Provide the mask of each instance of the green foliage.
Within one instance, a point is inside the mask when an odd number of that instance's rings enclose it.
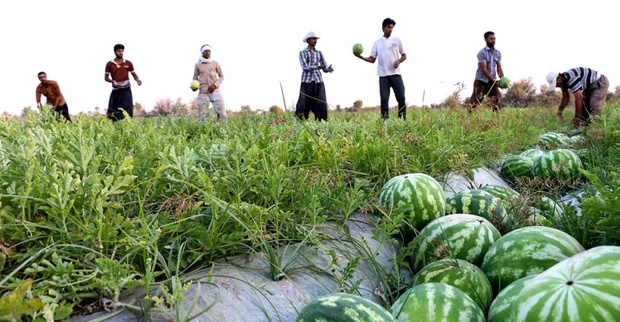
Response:
[[[256,251],[267,253],[273,280],[278,280],[299,267],[284,260],[284,253],[298,250],[296,244],[318,244],[320,240],[314,228],[332,220],[343,225],[349,217],[360,212],[382,215],[375,204],[385,181],[398,174],[422,172],[438,179],[450,171],[466,172],[475,167],[492,164],[500,156],[532,147],[541,133],[568,128],[551,111],[544,109],[505,109],[500,116],[486,110],[469,115],[465,109],[449,110],[411,110],[406,122],[395,118],[382,121],[376,111],[353,113],[331,113],[329,122],[299,122],[287,113],[230,117],[227,123],[202,122],[189,118],[128,118],[116,123],[80,116],[71,124],[56,122],[51,114],[30,114],[23,120],[0,119],[0,293],[18,291],[23,278],[31,278],[33,298],[40,297],[45,305],[45,314],[64,319],[73,308],[90,306],[106,298],[115,307],[125,292],[144,286],[148,295],[143,310],[169,311],[179,303],[189,283],[178,276],[210,265],[214,259]],[[590,150],[592,173],[609,175],[620,161],[618,114],[586,132],[583,147]],[[600,199],[584,200],[584,214],[605,213],[586,227],[594,229],[594,223],[610,224],[618,215],[601,211],[616,206],[616,194],[601,194]],[[388,304],[404,288],[400,272],[386,273],[377,268],[377,275],[384,276],[382,292]],[[590,244],[616,240],[610,225],[608,230],[584,235]],[[355,290],[358,282],[347,280],[358,263],[352,261],[344,271],[338,272],[344,289]],[[616,192],[617,180],[603,176],[600,183]],[[162,102],[162,112],[172,113],[173,102]],[[26,315],[44,314],[38,307],[18,314]]]

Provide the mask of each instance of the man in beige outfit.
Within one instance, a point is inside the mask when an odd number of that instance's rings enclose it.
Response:
[[[211,59],[211,46],[207,44],[201,47],[201,51],[202,55],[199,60],[195,65],[194,71],[193,80],[198,80],[200,84],[199,93],[196,100],[197,111],[199,119],[203,120],[210,115],[209,106],[212,103],[218,121],[225,121],[227,118],[224,100],[219,88],[224,78],[221,68],[218,62]]]

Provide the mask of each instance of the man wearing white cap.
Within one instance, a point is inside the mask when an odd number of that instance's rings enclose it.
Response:
[[[577,127],[590,122],[590,117],[601,114],[603,106],[606,102],[606,98],[609,85],[607,77],[590,68],[582,67],[576,67],[561,73],[553,71],[547,74],[547,79],[550,92],[554,91],[556,87],[560,87],[562,91],[562,99],[556,115],[563,120],[563,111],[568,104],[569,100],[569,95],[568,90],[570,89],[574,96],[575,111],[575,115],[573,119],[573,125]]]
[[[331,65],[328,66],[322,52],[315,49],[318,37],[316,33],[310,32],[302,39],[308,46],[299,53],[299,58],[302,69],[302,73],[299,100],[296,105],[296,114],[299,119],[308,119],[311,111],[314,115],[316,120],[321,121],[327,121],[327,116],[328,112],[325,89],[322,76],[321,71],[328,73],[334,72]]]
[[[196,101],[197,112],[199,119],[204,120],[209,114],[209,105],[212,103],[218,121],[225,121],[227,118],[224,100],[219,88],[224,79],[224,76],[219,63],[211,58],[211,46],[206,44],[201,47],[201,56],[195,65],[193,79],[199,81],[200,85]]]

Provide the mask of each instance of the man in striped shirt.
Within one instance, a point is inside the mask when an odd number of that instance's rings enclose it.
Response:
[[[486,96],[492,105],[493,111],[499,111],[502,106],[502,98],[499,89],[499,84],[497,76],[500,78],[504,76],[501,61],[501,52],[494,47],[496,40],[495,34],[491,31],[486,31],[484,35],[486,46],[477,53],[478,66],[473,87],[473,92],[470,99],[470,111],[482,102],[485,96]]]
[[[310,32],[302,39],[308,46],[299,53],[299,58],[302,69],[302,73],[299,100],[296,105],[296,114],[299,119],[308,119],[311,111],[314,115],[316,120],[321,121],[327,121],[328,110],[327,106],[325,89],[322,77],[321,71],[328,73],[334,72],[331,65],[328,66],[322,52],[315,49],[316,44],[319,37],[314,32]]]
[[[556,87],[560,87],[562,92],[562,99],[556,115],[563,120],[563,111],[569,102],[569,89],[574,94],[575,114],[572,122],[574,126],[578,127],[584,124],[589,124],[591,116],[600,115],[604,104],[605,104],[609,85],[608,80],[606,76],[592,69],[584,67],[576,67],[561,73],[552,71],[547,76],[550,92],[554,91]]]

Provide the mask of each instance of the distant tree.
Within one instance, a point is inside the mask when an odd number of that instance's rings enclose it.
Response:
[[[361,100],[356,100],[353,104],[353,110],[356,111],[360,111],[362,109],[363,105],[363,101]]]
[[[336,106],[336,111],[338,111],[338,112],[342,110],[341,105],[339,104],[337,105]]]
[[[155,115],[166,116],[172,113],[173,105],[173,101],[169,98],[164,98],[166,99],[161,99],[156,102],[153,108],[153,114]]]
[[[242,108],[241,109],[240,114],[244,115],[248,115],[252,114],[252,110],[250,106],[248,105],[244,105],[240,107]]]
[[[280,107],[276,105],[274,105],[270,107],[269,112],[275,114],[280,114],[284,113],[284,110]]]
[[[22,108],[22,110],[20,116],[20,118],[26,118],[34,114],[36,112],[29,106]]]
[[[143,106],[138,102],[137,101],[134,105],[134,117],[139,117],[144,116],[145,112]]]
[[[447,97],[442,101],[442,103],[434,107],[443,108],[455,108],[462,107],[463,105],[461,94],[465,87],[465,83],[462,81],[458,81],[460,82],[455,83],[456,89]],[[431,104],[431,107],[433,107],[433,104]]]
[[[101,114],[101,111],[99,106],[96,106],[94,109],[94,113],[97,114]]]
[[[531,77],[526,79],[522,79],[512,84],[507,90],[503,98],[503,102],[504,106],[517,107],[523,108],[528,107],[534,106],[537,100],[536,95],[536,88],[533,83]]]

